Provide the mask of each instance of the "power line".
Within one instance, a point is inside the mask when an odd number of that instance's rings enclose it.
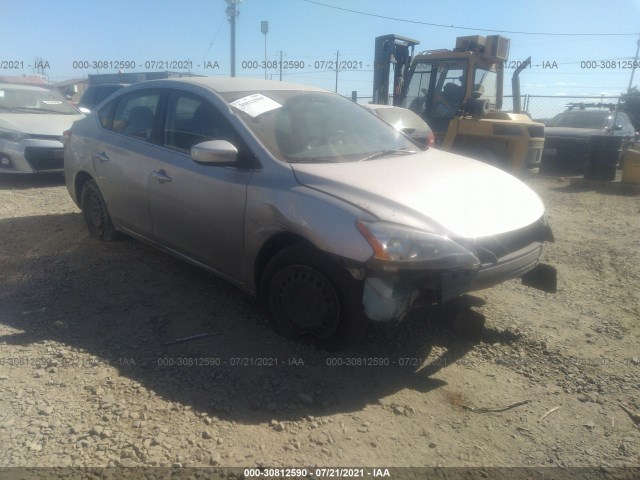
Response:
[[[640,34],[638,32],[634,33],[562,33],[540,32],[515,31],[492,29],[488,29],[440,24],[392,17],[365,12],[345,8],[332,5],[326,4],[312,0],[301,0],[308,3],[356,14],[391,20],[436,27],[475,31],[533,35],[550,36],[635,36]]]
[[[224,22],[225,18],[223,17],[220,24],[211,41],[203,57],[203,61],[207,56],[217,36],[221,29]]]

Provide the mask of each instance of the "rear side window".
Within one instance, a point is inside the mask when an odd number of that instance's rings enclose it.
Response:
[[[121,88],[123,87],[119,85],[112,85],[108,86],[104,86],[98,89],[97,90],[97,94],[95,95],[95,99],[93,103],[97,105],[100,103],[110,95]]]
[[[616,119],[617,124],[622,126],[623,131],[624,130],[628,130],[633,128],[629,119],[627,115],[623,113],[618,113],[618,115]]]
[[[160,92],[156,92],[140,91],[121,97],[117,102],[110,126],[104,127],[119,133],[147,141],[151,141],[155,117],[160,99]],[[109,105],[105,106],[105,116],[108,116],[108,109],[113,101]]]

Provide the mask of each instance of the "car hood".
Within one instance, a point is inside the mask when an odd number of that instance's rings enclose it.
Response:
[[[70,128],[74,121],[84,118],[83,114],[72,115],[58,114],[39,114],[21,113],[19,114],[6,114],[0,115],[0,128],[3,128],[23,133],[35,135],[42,135],[61,136],[64,131]]]
[[[539,219],[544,214],[544,207],[539,197],[525,184],[502,170],[469,158],[433,149],[406,156],[395,156],[361,162],[328,164],[290,164],[299,183],[339,198],[358,206],[381,220],[466,238],[479,238],[511,231],[527,226]]]
[[[573,128],[569,127],[545,127],[545,137],[565,137],[584,138],[588,138],[594,135],[605,135],[605,131],[601,129]]]

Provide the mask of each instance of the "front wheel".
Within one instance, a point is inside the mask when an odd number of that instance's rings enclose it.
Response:
[[[87,226],[90,236],[97,239],[105,241],[112,241],[120,239],[124,236],[114,228],[103,197],[97,184],[94,180],[89,180],[84,184],[81,195],[81,206],[83,217]]]
[[[345,347],[363,335],[367,324],[362,305],[362,284],[351,277],[347,271],[336,264],[325,254],[306,244],[296,244],[277,253],[269,262],[261,278],[260,287],[260,299],[269,319],[279,333],[289,338],[306,339],[323,348],[332,350]]]

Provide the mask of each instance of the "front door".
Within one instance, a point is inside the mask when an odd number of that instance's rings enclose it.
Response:
[[[242,152],[246,151],[240,138],[218,109],[207,100],[188,92],[176,90],[169,95],[164,123],[160,152],[148,176],[149,205],[153,224],[153,236],[164,245],[208,266],[229,277],[239,279],[243,275],[244,239],[244,223],[247,185],[253,172],[239,161],[238,166],[200,165],[190,158],[190,149],[192,145],[210,140],[228,140]]]

